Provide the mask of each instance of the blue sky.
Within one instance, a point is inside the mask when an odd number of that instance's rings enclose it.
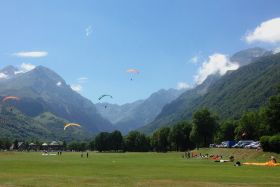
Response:
[[[244,38],[263,22],[280,17],[280,0],[265,0],[261,1],[245,0],[224,1],[204,0],[185,1],[173,0],[103,0],[96,1],[92,0],[84,1],[53,0],[43,1],[33,0],[17,1],[9,0],[0,2],[0,68],[9,65],[19,66],[23,63],[37,65],[43,65],[52,69],[64,78],[68,84],[77,86],[81,88],[81,94],[96,103],[101,94],[110,94],[114,96],[111,102],[120,104],[146,98],[154,92],[160,89],[176,88],[179,82],[183,85],[194,85],[198,82],[194,78],[198,73],[204,62],[211,61],[211,54],[213,63],[219,57],[212,54],[230,55],[239,50],[256,46],[272,49],[280,46],[278,40],[271,42],[264,41],[248,42]],[[29,51],[44,51],[48,54],[40,58],[29,58],[13,55],[19,52],[27,52]],[[125,71],[130,68],[135,68],[141,71],[138,75],[133,75],[133,81],[130,80],[131,76]],[[79,78],[84,78],[82,82]]]

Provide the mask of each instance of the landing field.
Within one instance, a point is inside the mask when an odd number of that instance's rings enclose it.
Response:
[[[81,158],[79,153],[67,153],[63,152],[61,156],[42,156],[40,152],[31,153],[11,152],[0,152],[0,186],[63,186],[67,187],[72,186],[145,186],[190,186],[194,187],[211,186],[218,187],[231,186],[244,186],[248,187],[259,186],[280,186],[280,167],[248,166],[234,167],[232,163],[215,163],[209,160],[195,158],[193,159],[186,159],[182,158],[182,153],[96,153],[90,152],[89,158],[85,157]],[[238,159],[242,161],[254,161],[265,162],[269,156],[269,153],[258,152],[253,150],[202,149],[202,153],[221,153],[226,157],[232,154]]]

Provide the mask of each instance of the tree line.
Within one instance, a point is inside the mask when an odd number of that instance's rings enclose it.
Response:
[[[127,151],[155,151],[159,152],[174,151],[184,151],[200,147],[207,147],[212,143],[221,143],[222,141],[233,140],[260,140],[264,151],[269,151],[280,152],[280,86],[276,95],[270,97],[266,105],[257,110],[244,112],[242,116],[238,119],[230,119],[220,120],[218,116],[210,111],[206,108],[203,108],[193,113],[192,121],[181,121],[175,124],[167,124],[167,127],[160,128],[148,136],[140,132],[134,131],[123,137],[119,131],[115,131],[112,133],[100,133],[91,144],[95,146],[94,149],[101,151],[116,151],[120,150]]]

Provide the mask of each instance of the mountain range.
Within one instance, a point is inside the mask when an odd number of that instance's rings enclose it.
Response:
[[[153,121],[160,112],[164,106],[175,99],[186,90],[182,89],[180,90],[174,89],[170,89],[166,90],[162,89],[153,94],[145,100],[139,100],[132,103],[121,105],[114,105],[107,103],[100,103],[96,104],[97,109],[103,117],[107,119],[112,123],[114,127],[120,131],[125,134],[132,130],[139,128]]]
[[[20,98],[17,102],[13,101],[12,105],[24,115],[31,118],[36,118],[44,113],[48,113],[69,122],[80,123],[85,132],[90,131],[88,132],[97,133],[103,131],[111,131],[114,129],[110,122],[99,115],[93,103],[76,92],[72,90],[60,76],[48,68],[42,66],[38,66],[32,70],[27,72],[23,72],[12,66],[8,66],[0,71],[0,73],[6,77],[0,79],[0,96],[2,97],[12,95]],[[62,128],[63,130],[63,123]]]
[[[87,138],[91,138],[93,134],[105,131],[109,132],[117,129],[125,134],[132,130],[138,130],[147,133],[151,133],[155,130],[161,127],[171,125],[181,120],[191,119],[193,112],[202,107],[207,107],[212,111],[218,114],[221,119],[232,118],[239,118],[242,113],[249,110],[255,110],[265,104],[268,97],[274,94],[280,82],[280,53],[275,54],[262,48],[251,48],[235,53],[230,57],[230,61],[239,64],[239,69],[233,71],[229,71],[224,75],[215,74],[209,75],[204,82],[190,89],[186,90],[169,89],[167,90],[162,89],[152,94],[146,99],[122,105],[106,103],[100,103],[94,104],[75,91],[67,84],[63,78],[53,71],[43,66],[38,66],[27,72],[25,72],[13,66],[8,66],[0,70],[0,97],[1,101],[5,96],[17,96],[20,100],[14,101],[1,102],[0,109],[0,133],[1,137],[19,138],[57,139],[69,141],[72,140],[81,140]],[[63,130],[64,124],[70,122],[79,123],[83,127],[79,128],[70,128],[65,131]]]
[[[190,120],[192,116],[192,113],[200,108],[206,107],[218,115],[221,119],[232,118],[238,118],[246,111],[255,110],[264,105],[267,101],[268,97],[276,93],[277,87],[280,83],[280,53],[274,54],[270,52],[254,48],[239,52],[233,55],[232,59],[240,59],[245,60],[240,63],[241,67],[237,70],[228,72],[225,76],[213,78],[212,76],[207,78],[202,84],[191,90],[188,90],[179,97],[170,103],[164,106],[161,112],[154,121],[138,130],[149,133],[161,127],[171,125],[181,120]],[[206,84],[209,80],[211,78],[210,84]],[[201,90],[205,90],[203,94],[201,94]]]

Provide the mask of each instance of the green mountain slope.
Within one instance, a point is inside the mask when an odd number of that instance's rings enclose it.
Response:
[[[113,128],[109,121],[101,117],[98,113],[93,103],[89,100],[83,97],[78,93],[72,90],[60,76],[48,68],[42,66],[38,66],[34,69],[25,73],[11,73],[15,69],[10,66],[1,71],[9,73],[9,78],[0,81],[0,96],[13,95],[20,97],[20,100],[14,103],[15,108],[19,109],[22,113],[28,116],[33,117],[40,115],[41,113],[48,112],[52,113],[56,116],[65,119],[70,122],[74,122],[80,124],[89,131],[95,133],[103,131],[112,131]]]
[[[59,118],[54,115],[50,113],[44,113],[34,118],[25,115],[15,108],[11,112],[10,107],[2,106],[0,114],[0,138],[6,138],[22,140],[32,140],[36,139],[41,140],[62,140],[69,141],[74,139],[77,140],[82,140],[91,136],[84,128],[76,128],[68,129],[64,131],[64,124],[68,122],[63,119]]]
[[[280,83],[280,53],[273,55],[269,55],[257,59],[250,64],[239,68],[240,69],[228,73],[210,85],[207,92],[203,95],[194,94],[204,85],[198,85],[195,89],[187,91],[180,97],[164,107],[162,111],[153,122],[142,128],[140,130],[144,132],[149,133],[160,127],[170,124],[183,119],[190,119],[194,111],[202,107],[207,107],[212,111],[217,113],[222,118],[238,118],[244,111],[257,109],[258,108],[266,103],[268,97],[276,93],[276,88]]]

